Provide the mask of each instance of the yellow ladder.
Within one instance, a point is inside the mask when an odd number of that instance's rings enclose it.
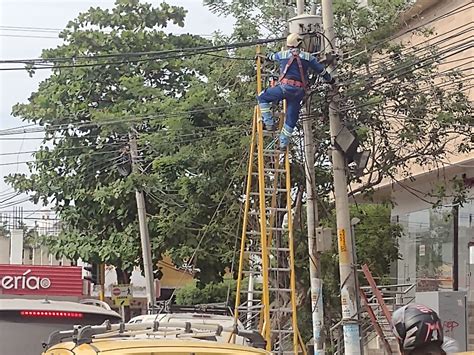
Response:
[[[256,105],[253,115],[252,128],[241,241],[235,310],[235,322],[240,322],[247,330],[258,330],[266,341],[266,349],[275,354],[307,354],[298,331],[294,258],[290,164],[288,149],[281,151],[274,147],[278,147],[277,133],[264,130],[259,109]],[[261,62],[257,55],[257,92],[261,91],[262,85]],[[261,53],[258,46],[257,54]]]

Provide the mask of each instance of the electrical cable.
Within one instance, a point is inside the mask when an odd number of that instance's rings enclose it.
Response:
[[[398,72],[401,69],[408,69],[416,65],[415,69],[421,69],[433,63],[425,61],[436,58],[438,60],[440,60],[448,58],[463,52],[473,47],[474,47],[473,43],[469,41],[462,44],[471,44],[466,48],[461,47],[457,51],[450,53],[452,49],[443,51],[444,56],[442,57],[438,54],[422,59],[417,62],[408,64],[403,67],[399,68],[395,71],[390,73],[399,72],[395,76],[391,76],[391,77],[379,82],[374,83],[371,88],[382,85],[387,83],[391,83],[393,80],[398,78],[404,75],[410,71]],[[350,108],[352,109],[367,106],[372,104],[370,103],[366,103]],[[349,109],[342,109],[341,112],[348,110]],[[352,96],[346,96],[349,98]]]
[[[75,123],[73,122],[62,124],[34,127],[30,129],[26,129],[29,127],[20,126],[16,131],[15,127],[9,129],[5,132],[0,131],[0,136],[28,133],[34,133],[60,130],[85,128],[92,127],[94,128],[102,126],[127,123],[140,122],[151,120],[178,117],[183,117],[194,114],[199,113],[217,111],[237,107],[249,107],[255,105],[255,101],[243,101],[242,102],[216,106],[215,105],[199,109],[162,114],[152,115],[135,115],[125,116],[119,119],[95,121],[80,123]],[[215,125],[199,126],[195,127],[201,129],[218,127],[220,125],[216,124]],[[70,120],[77,119],[77,117],[60,117],[55,120]],[[167,131],[180,130],[180,129],[166,128]],[[31,118],[28,120],[40,120],[40,118]]]
[[[443,54],[449,53],[453,49],[458,47],[462,47],[462,45],[467,45],[471,44],[472,48],[472,42],[468,40],[461,44],[458,44],[466,39],[463,38],[455,42],[451,43],[446,46],[439,48],[444,50],[418,59],[418,60],[413,63],[405,63],[405,65],[397,68],[395,70],[391,70],[387,69],[377,77],[373,75],[369,80],[364,80],[365,84],[366,83],[376,82],[379,78],[380,80],[382,74],[385,75],[394,71],[398,71],[412,67],[423,62],[427,60],[436,58],[438,62],[446,58],[439,57]],[[340,84],[345,85],[359,81],[361,80],[358,78],[345,81]],[[401,73],[402,76],[410,71],[406,71]],[[391,81],[395,78],[390,78]],[[431,62],[427,65],[432,64]],[[469,46],[466,50],[470,48]],[[419,67],[415,69],[420,69]],[[449,48],[447,47],[452,46]]]
[[[471,5],[467,3],[454,9],[448,13],[439,15],[428,21],[424,23],[414,27],[401,32],[396,35],[383,40],[377,42],[370,45],[367,49],[371,50],[376,48],[383,44],[393,41],[393,40],[403,36],[408,33],[416,31],[417,29],[425,27],[427,25],[452,16],[470,9],[473,5],[465,9],[462,8]],[[347,54],[351,54],[350,50]]]
[[[60,62],[76,62],[79,60],[92,60],[108,58],[127,58],[128,61],[121,62],[97,63],[83,64],[86,66],[120,64],[128,64],[136,61],[179,58],[185,55],[191,56],[203,54],[211,52],[249,47],[257,45],[272,43],[280,41],[284,39],[284,37],[279,38],[267,39],[210,46],[192,47],[158,51],[133,52],[123,53],[98,54],[91,56],[77,56],[71,57],[49,58],[23,59],[0,60],[0,64],[19,64],[17,63],[33,65],[39,62],[51,62],[55,63]],[[139,57],[143,56],[152,56],[151,58],[135,59],[130,60],[130,58]],[[66,67],[82,67],[81,63]],[[16,68],[2,68],[1,70],[11,70]],[[17,68],[23,70],[26,68]]]
[[[223,194],[221,199],[220,199],[219,203],[210,219],[209,223],[206,225],[210,226],[213,221],[216,217],[223,202],[228,192],[232,186],[234,182],[234,180],[244,161],[248,155],[247,151],[242,157],[238,166],[231,178],[229,184]],[[198,243],[191,256],[188,263],[192,264],[195,260],[196,255],[202,243],[207,235],[207,228],[201,235],[199,239]],[[177,284],[177,285],[181,285],[185,275],[181,275],[181,277]],[[176,292],[177,288],[175,288],[172,294],[169,298],[171,301]]]
[[[64,29],[57,28],[39,27],[19,26],[12,26],[0,25],[0,30],[24,31],[31,32],[60,32]]]
[[[23,38],[27,38],[46,39],[53,39],[58,40],[62,39],[60,37],[52,36],[43,36],[37,35],[39,36],[31,35],[26,35],[8,34],[0,34],[0,37],[4,37]]]
[[[439,46],[440,44],[455,38],[461,36],[465,35],[473,30],[474,28],[471,23],[467,23],[456,28],[438,35],[429,37],[426,41],[415,45],[403,47],[400,55],[412,55],[421,51],[427,50],[431,48]],[[391,57],[396,53],[390,53],[383,56],[375,58],[375,60],[371,61],[370,65],[377,65],[381,63],[387,63],[391,61]],[[431,43],[435,38],[443,37],[449,33],[460,29],[468,25],[472,25],[469,28],[435,42]]]

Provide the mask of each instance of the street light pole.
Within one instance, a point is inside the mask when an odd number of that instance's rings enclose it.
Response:
[[[337,101],[338,97],[336,88],[330,92],[331,98],[329,106],[329,115],[330,129],[332,148],[332,157],[336,216],[338,241],[340,281],[340,288],[343,330],[345,350],[345,354],[356,355],[361,354],[359,320],[357,305],[357,298],[359,295],[356,288],[356,277],[354,268],[352,235],[350,221],[348,192],[347,188],[346,165],[345,158],[342,152],[335,148],[335,138],[341,130],[342,125],[338,110]],[[325,38],[325,47],[326,53],[330,53],[335,47],[335,40],[334,17],[332,0],[322,0],[322,13]],[[337,71],[333,64],[330,64],[330,70],[332,77],[337,77]]]

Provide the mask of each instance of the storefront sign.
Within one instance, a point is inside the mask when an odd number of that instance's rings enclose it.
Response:
[[[82,296],[82,271],[80,267],[46,266],[18,265],[0,265],[0,293],[4,294],[21,295],[50,295],[73,296]]]

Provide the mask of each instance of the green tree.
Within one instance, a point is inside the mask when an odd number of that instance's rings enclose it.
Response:
[[[64,225],[60,236],[47,239],[47,245],[53,253],[75,260],[79,258],[92,262],[105,262],[129,272],[141,259],[134,193],[136,186],[146,191],[153,253],[156,260],[166,250],[177,264],[190,263],[203,271],[198,276],[204,281],[220,279],[224,266],[230,262],[239,212],[238,194],[241,189],[244,155],[246,140],[240,132],[254,98],[249,90],[253,68],[252,61],[236,66],[234,62],[203,54],[198,56],[190,51],[183,53],[175,49],[209,46],[211,42],[198,36],[166,34],[165,29],[169,22],[183,26],[185,9],[163,3],[156,7],[134,0],[118,0],[113,9],[92,8],[71,21],[60,35],[65,44],[43,51],[42,59],[54,63],[51,76],[40,84],[38,91],[32,93],[28,103],[15,105],[12,113],[26,122],[36,123],[45,129],[44,145],[35,155],[35,161],[29,164],[31,174],[13,174],[6,179],[19,191],[31,193],[33,201],[52,204]],[[127,134],[133,129],[138,133],[142,171],[125,176],[130,169]],[[166,55],[154,55],[145,53],[168,51]],[[199,244],[199,253],[192,254]]]
[[[375,204],[363,204],[358,206],[351,206],[351,218],[357,218],[361,221],[354,227],[357,260],[359,265],[367,264],[378,283],[390,283],[390,265],[399,258],[398,247],[398,241],[402,233],[401,225],[392,224],[390,216],[390,206]],[[332,251],[321,254],[321,269],[324,286],[323,293],[327,331],[334,322],[340,319],[339,272],[335,210],[329,217],[322,220],[323,224],[333,229],[333,246]],[[309,294],[309,276],[307,252],[307,237],[301,233],[297,233],[297,253],[296,257],[297,263],[298,285],[301,293],[303,294],[301,312],[304,313],[300,321],[311,318],[311,304]],[[308,326],[300,328],[305,339],[311,338],[312,333]],[[364,279],[360,277],[361,285],[365,283]]]
[[[235,302],[236,285],[236,281],[231,278],[226,278],[221,282],[216,283],[212,282],[202,286],[201,288],[197,283],[190,283],[176,292],[176,303],[180,305],[191,305],[217,303],[225,303],[232,308]]]
[[[177,49],[210,45],[209,41],[197,36],[166,34],[165,29],[169,21],[183,26],[185,11],[181,8],[162,4],[156,7],[133,0],[119,0],[111,11],[93,7],[73,20],[61,34],[64,44],[56,48],[44,51],[42,57],[57,64],[51,77],[44,81],[26,104],[14,107],[14,114],[26,121],[42,125],[46,130],[45,144],[30,165],[32,175],[12,175],[7,179],[19,191],[32,193],[34,200],[53,203],[65,226],[61,235],[48,243],[51,250],[68,258],[107,262],[129,271],[140,259],[134,190],[137,186],[146,190],[153,251],[156,258],[167,250],[176,264],[190,263],[202,270],[198,277],[204,282],[221,279],[224,266],[230,263],[239,216],[246,146],[249,141],[241,133],[250,126],[251,107],[255,101],[254,70],[252,60],[239,60],[252,57],[252,48],[195,55]],[[371,151],[372,158],[366,177],[354,192],[368,191],[384,178],[395,178],[412,163],[438,164],[448,152],[447,144],[452,134],[469,135],[470,108],[461,90],[452,90],[453,84],[463,84],[459,73],[436,74],[436,48],[415,52],[384,40],[397,28],[393,20],[405,1],[377,0],[369,10],[358,7],[355,1],[339,0],[335,5],[339,35],[346,57],[339,65],[345,123],[356,132],[362,145]],[[219,14],[234,16],[238,19],[235,34],[216,38],[213,43],[217,45],[230,40],[253,39],[268,33],[268,25],[274,36],[283,34],[282,19],[289,10],[275,5],[273,1],[209,0],[205,2]],[[314,132],[317,144],[316,170],[321,204],[328,199],[332,186],[330,166],[326,153],[329,146],[325,95],[313,95],[312,115],[317,119]],[[133,124],[138,134],[142,172],[123,177],[119,172],[129,169],[127,136]],[[302,156],[297,150],[292,159],[295,186],[304,186]],[[434,75],[446,84],[441,90],[433,82]],[[140,54],[140,52],[173,51],[166,54]],[[330,218],[331,212],[329,208],[321,217]],[[459,144],[458,151],[467,150],[466,144]],[[297,138],[294,150],[301,149]],[[387,105],[395,107],[393,112],[387,110]],[[130,54],[109,57],[117,53]]]
[[[460,47],[456,45],[446,46],[441,50],[434,44],[412,48],[391,38],[402,26],[395,20],[412,2],[408,0],[372,0],[369,7],[361,7],[356,0],[335,0],[334,5],[336,34],[344,56],[338,64],[341,96],[340,112],[345,125],[356,134],[361,146],[371,152],[371,158],[363,180],[351,175],[351,180],[360,183],[351,193],[368,193],[385,178],[397,181],[409,175],[413,164],[434,167],[440,166],[449,154],[465,153],[472,149],[471,131],[472,107],[463,89],[470,83],[463,79],[463,70],[438,71],[439,62],[467,48],[468,43]],[[205,0],[205,4],[218,15],[232,15],[238,19],[248,19],[248,21],[237,21],[234,35],[237,39],[241,33],[253,33],[255,37],[263,36],[270,30],[276,36],[283,35],[286,29],[284,17],[293,13],[294,5],[278,5],[272,0],[253,1],[241,0]],[[317,156],[317,175],[322,199],[332,188],[330,168],[327,156],[329,129],[327,123],[327,99],[318,89],[318,82],[311,98],[311,116],[315,118],[314,132]],[[422,28],[417,31],[429,38],[432,33],[429,28]],[[453,143],[455,136],[460,138]]]
[[[391,38],[403,27],[395,19],[412,3],[407,0],[372,0],[368,8],[362,7],[354,0],[335,0],[334,4],[335,16],[335,26],[343,57],[338,63],[340,92],[340,112],[345,126],[356,134],[361,146],[370,152],[369,164],[362,178],[352,173],[349,178],[354,187],[350,194],[363,193],[369,198],[373,188],[386,179],[396,182],[408,176],[414,164],[435,168],[441,165],[448,155],[463,153],[472,149],[472,108],[463,90],[468,84],[460,70],[440,71],[437,66],[441,60],[449,58],[459,50],[459,46],[448,46],[441,50],[434,44],[412,48]],[[390,215],[388,207],[378,206],[360,206],[360,211],[353,208],[352,213],[363,221],[356,227],[358,263],[368,263],[375,275],[383,278],[388,275],[390,263],[398,258],[397,238],[401,235],[399,227],[390,225]],[[272,0],[251,1],[243,0],[206,0],[205,4],[218,14],[234,16],[237,20],[233,37],[264,36],[269,32],[276,36],[282,36],[286,28],[284,19],[291,15],[292,11],[288,6],[278,5]],[[334,212],[331,202],[332,180],[331,166],[327,153],[330,147],[327,105],[327,99],[317,81],[312,90],[310,115],[314,118],[313,132],[316,145],[316,178],[320,203],[320,219],[331,220]],[[336,248],[332,253],[323,254],[322,260],[324,277],[326,316],[335,319],[339,317],[339,284]],[[307,249],[306,238],[302,233],[297,235],[298,254],[296,258],[297,262],[299,286],[302,294],[308,294]],[[301,140],[298,136],[292,148],[295,152],[292,157],[292,177],[295,185],[301,190],[304,185],[304,165],[298,158],[303,156]],[[305,232],[304,213],[296,219],[302,222],[298,229]],[[432,32],[427,28],[418,31],[429,39]],[[309,298],[305,296],[302,301],[310,313]],[[456,198],[462,199],[463,193],[457,189]],[[453,137],[459,138],[453,146]]]

